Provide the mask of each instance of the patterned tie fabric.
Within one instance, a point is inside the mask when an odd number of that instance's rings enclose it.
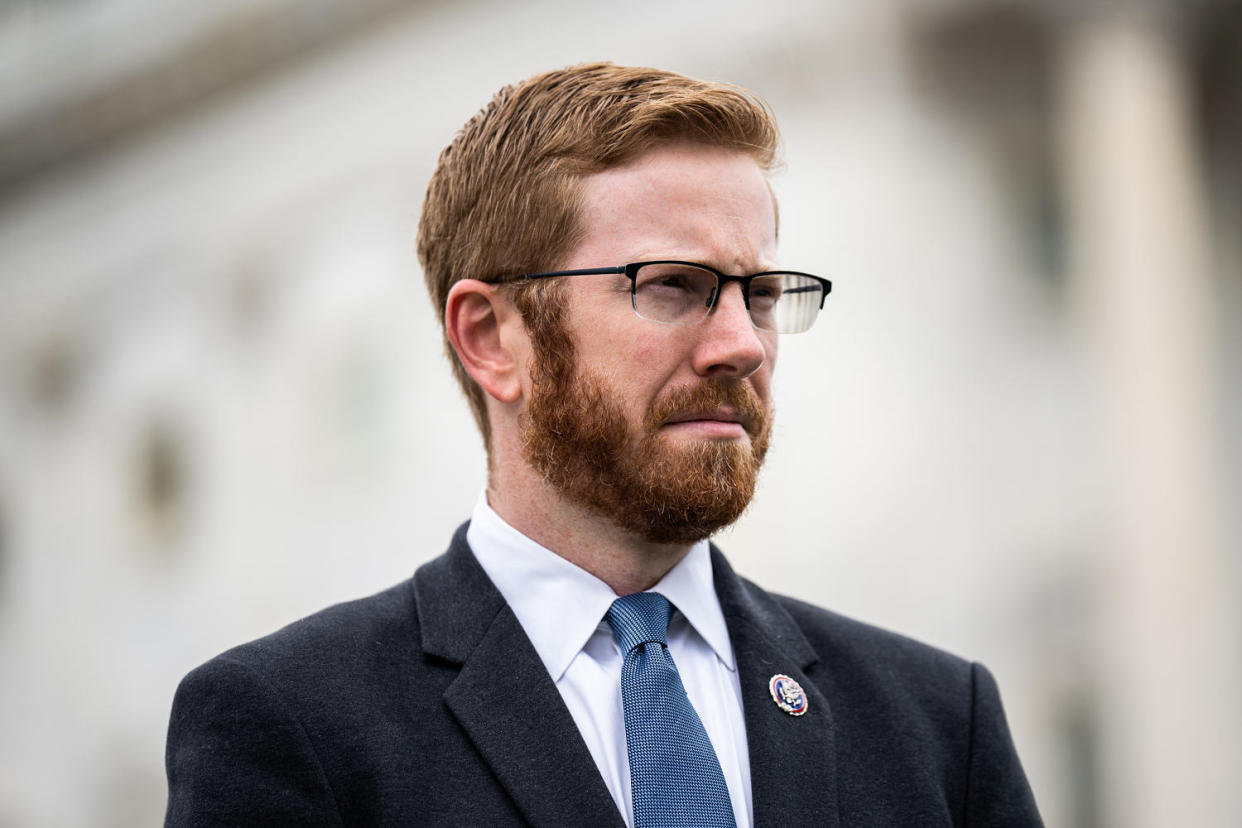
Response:
[[[605,617],[624,656],[621,684],[631,783],[631,796],[636,828],[735,828],[734,814],[721,767],[702,723],[689,700],[667,646],[666,635],[673,607],[663,595],[648,592],[629,595],[615,600]]]

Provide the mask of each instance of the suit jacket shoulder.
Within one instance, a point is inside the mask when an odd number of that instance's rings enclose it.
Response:
[[[831,759],[813,764],[818,789],[830,788],[832,818],[815,813],[818,824],[877,825],[1033,826],[1042,824],[1006,724],[996,684],[986,668],[920,642],[789,597],[771,594],[733,573],[724,557],[715,553],[717,588],[730,625],[743,686],[757,821],[761,812],[760,790],[772,788],[762,799],[780,800],[784,770],[776,754],[765,757],[766,746],[807,739],[799,725],[819,708],[822,727],[814,730],[830,737],[813,752]],[[801,683],[810,702],[807,714],[794,721],[771,700],[765,682],[774,673],[786,673]]]
[[[911,638],[839,614],[793,598],[773,595],[773,599],[787,612],[814,652],[819,666],[823,667],[824,678],[836,696],[845,697],[857,694],[870,697],[895,710],[902,707],[916,709],[935,720],[955,722],[970,711],[966,705],[970,697],[973,667],[969,661]]]
[[[376,595],[328,608],[265,637],[227,651],[189,673],[178,688],[171,713],[166,758],[169,792],[166,826],[581,825],[583,821],[620,828],[621,818],[552,682],[509,608],[474,560],[461,527],[447,553],[422,567],[413,578]]]
[[[166,825],[306,825],[383,824],[383,809],[392,806],[375,789],[405,772],[414,778],[413,757],[434,748],[425,729],[411,726],[417,720],[430,721],[427,689],[447,686],[453,676],[428,665],[419,650],[412,580],[377,595],[328,608],[265,637],[227,651],[189,673],[178,688],[170,720],[166,757],[169,791]]]

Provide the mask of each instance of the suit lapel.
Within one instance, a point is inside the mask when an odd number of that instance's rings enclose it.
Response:
[[[715,546],[712,550],[714,578],[737,661],[749,752],[755,827],[781,824],[838,826],[836,757],[833,742],[833,719],[829,703],[804,673],[818,658],[788,613],[767,594],[737,576]],[[806,714],[794,717],[777,706],[768,690],[771,676],[784,673],[800,684],[809,700]]]
[[[461,670],[444,695],[445,703],[526,819],[534,825],[592,825],[624,827],[624,823],[565,704],[520,624],[473,556],[465,540],[465,526],[460,527],[446,555],[421,568],[414,579],[424,652],[461,665]]]

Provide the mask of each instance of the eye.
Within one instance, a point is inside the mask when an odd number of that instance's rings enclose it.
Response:
[[[668,274],[659,278],[657,285],[662,287],[677,288],[685,288],[686,286],[684,277],[679,274]]]
[[[710,273],[697,268],[686,266],[661,264],[646,266],[640,270],[636,286],[639,291],[658,291],[662,293],[672,294],[684,292],[698,294],[710,289],[714,282],[714,276]]]
[[[658,271],[643,275],[648,277],[640,281],[640,287],[649,288],[683,289],[691,289],[693,279],[686,272],[673,269],[662,269]]]
[[[751,303],[758,302],[772,304],[779,300],[783,292],[783,285],[780,279],[775,277],[765,277],[751,281],[749,292]]]
[[[711,305],[707,298],[714,293],[716,285],[715,273],[693,265],[671,262],[657,262],[643,265],[635,277],[634,307],[640,316],[664,322],[683,323],[704,316]]]

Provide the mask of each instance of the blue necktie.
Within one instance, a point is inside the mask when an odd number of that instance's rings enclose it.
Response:
[[[721,767],[703,725],[690,702],[668,649],[666,638],[672,607],[663,595],[647,592],[616,599],[605,616],[624,655],[621,684],[631,783],[631,797],[636,828],[736,828],[732,807]]]

